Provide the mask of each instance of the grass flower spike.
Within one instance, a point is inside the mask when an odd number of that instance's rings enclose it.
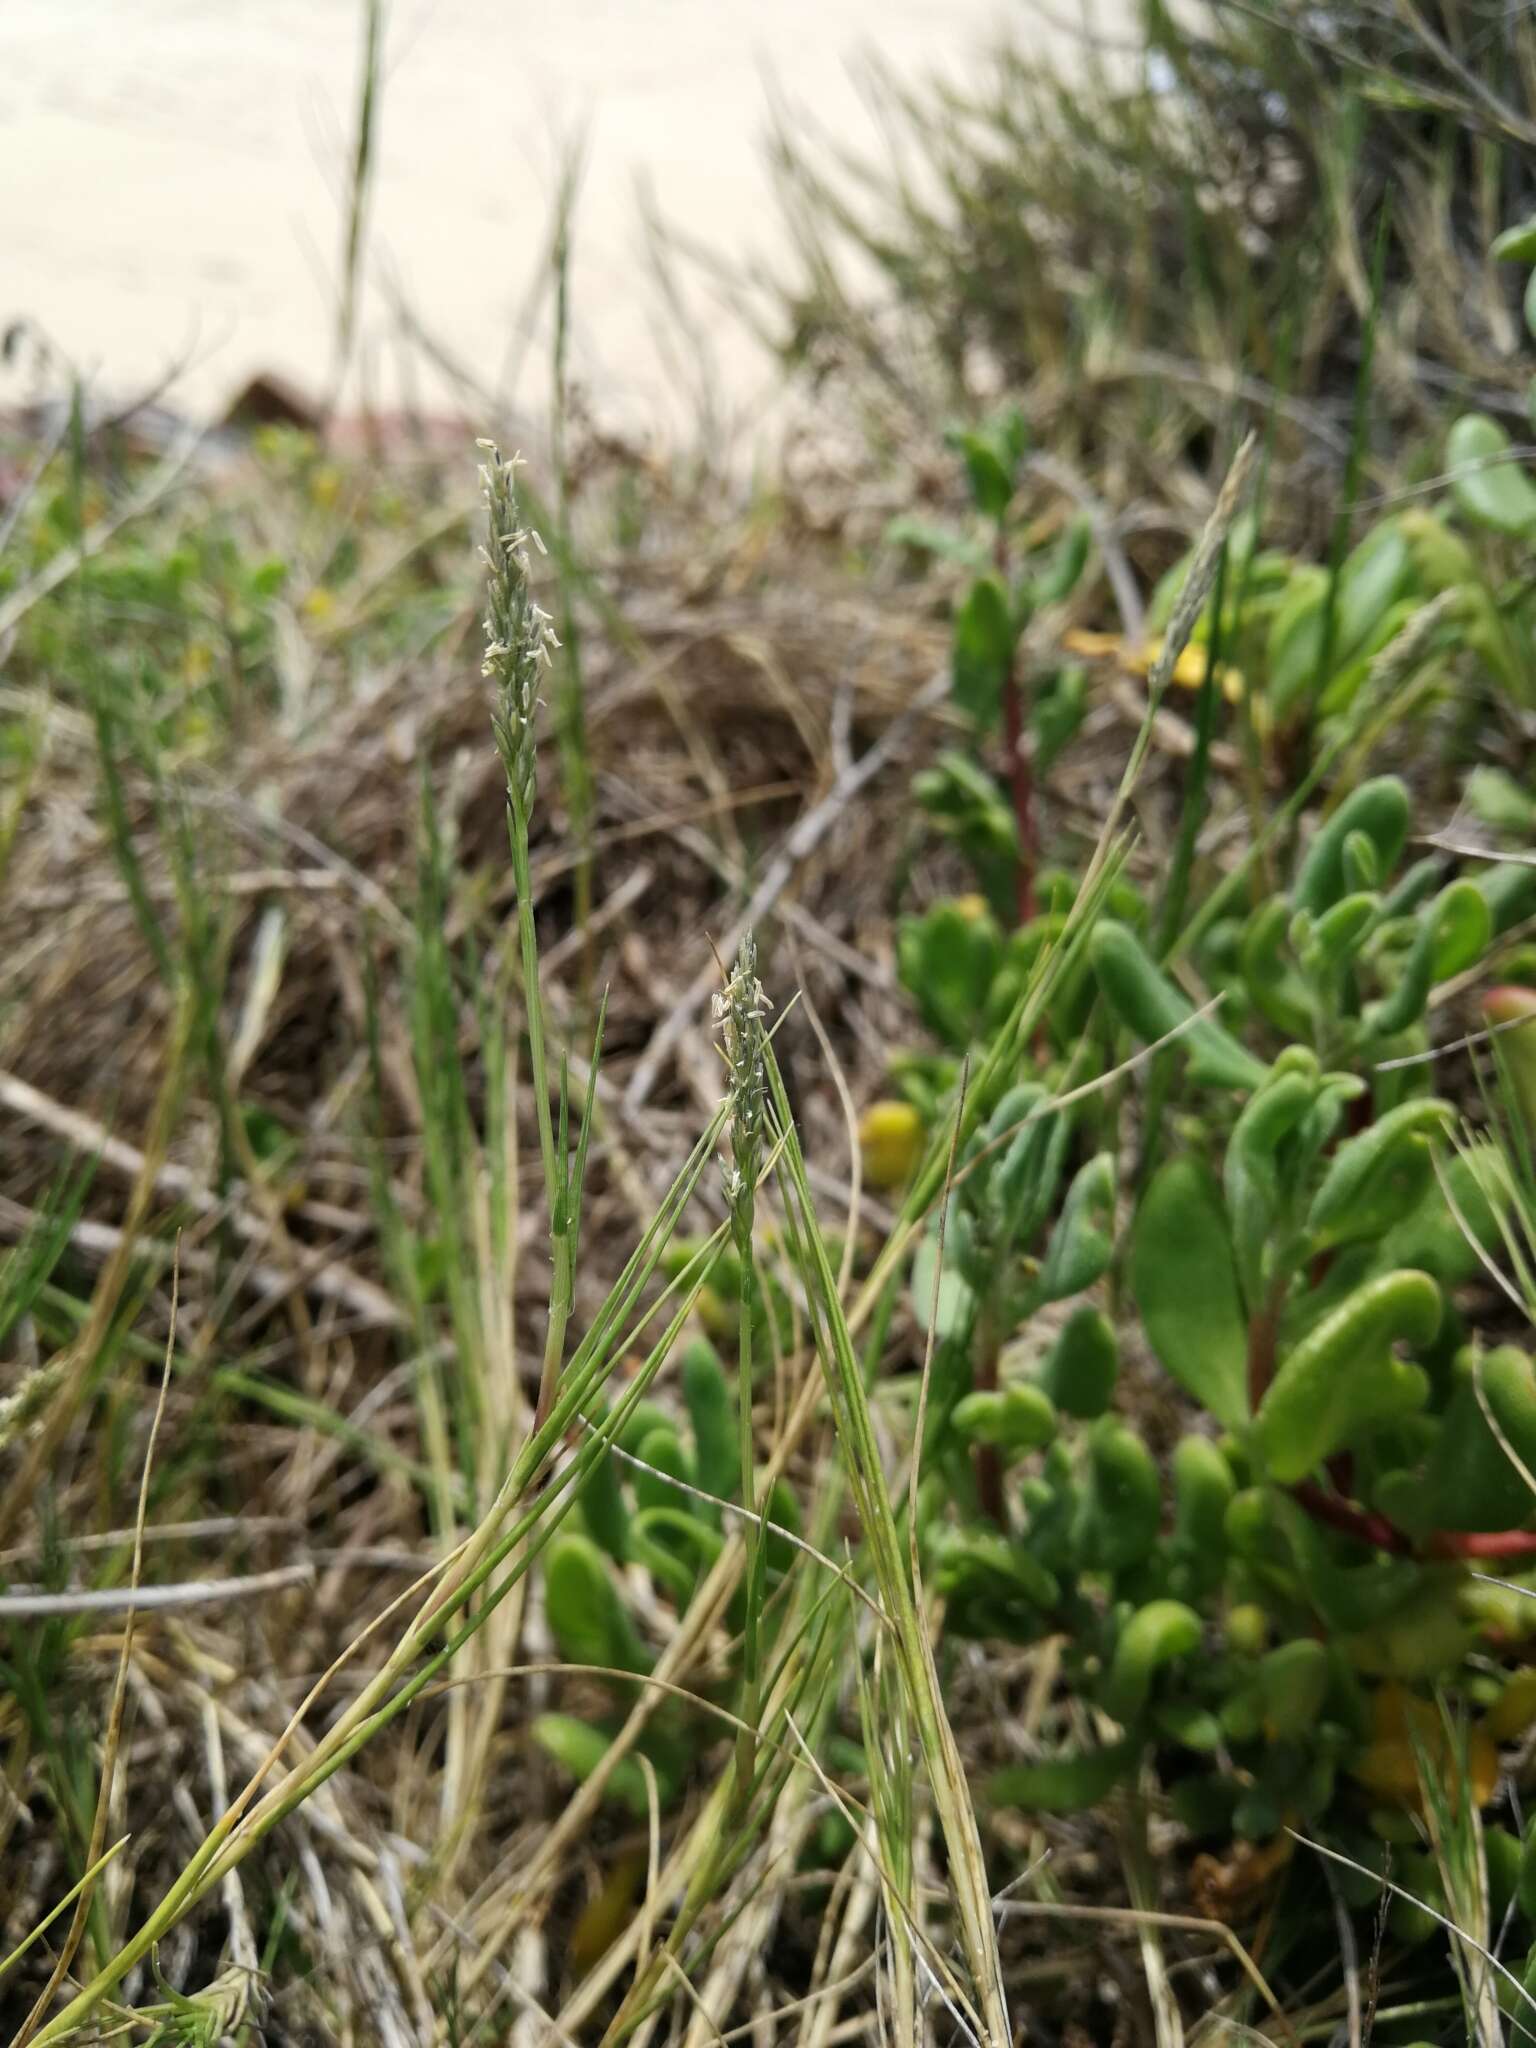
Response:
[[[765,1116],[764,1019],[769,1002],[757,977],[756,939],[750,930],[741,939],[731,980],[714,1002],[716,1018],[721,1027],[730,1080],[731,1126],[731,1163],[726,1169],[724,1185],[736,1251],[745,1263],[750,1253],[756,1185],[760,1169]]]
[[[515,477],[521,458],[504,459],[492,441],[478,442],[489,458],[479,467],[488,520],[486,543],[481,552],[488,572],[483,673],[497,685],[498,698],[493,720],[497,743],[506,768],[510,801],[525,831],[534,796],[536,750],[534,728],[540,678],[559,646],[550,617],[531,595],[528,544],[544,552],[538,532],[521,524]]]
[[[752,1328],[758,1281],[753,1254],[756,1195],[766,1117],[765,1015],[769,1002],[758,978],[755,935],[749,929],[740,941],[731,978],[713,1005],[721,1028],[728,1071],[731,1157],[723,1176],[732,1239],[740,1270],[737,1408],[741,1500],[749,1511],[756,1507],[755,1458],[752,1423],[753,1353]],[[735,1759],[734,1806],[741,1813],[750,1797],[757,1762],[753,1730],[758,1709],[761,1654],[758,1625],[764,1589],[765,1550],[758,1527],[749,1522],[746,1539],[748,1595],[743,1643],[743,1712]]]

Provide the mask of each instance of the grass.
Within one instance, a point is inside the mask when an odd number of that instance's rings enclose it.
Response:
[[[492,819],[506,804],[455,769],[453,700],[438,706],[435,763],[420,797],[421,763],[400,764],[406,830],[377,788],[369,804],[382,844],[334,849],[301,821],[304,807],[284,805],[292,863],[253,870],[223,831],[197,833],[198,803],[244,741],[207,676],[205,599],[233,599],[249,576],[268,592],[238,624],[244,687],[276,704],[275,613],[288,611],[272,580],[230,549],[212,581],[202,552],[231,506],[227,486],[168,506],[163,529],[138,529],[87,612],[33,613],[44,666],[106,615],[142,634],[141,695],[114,701],[113,723],[75,711],[64,699],[36,705],[53,759],[47,789],[61,798],[71,782],[89,797],[101,833],[86,857],[98,879],[60,918],[30,830],[18,844],[17,901],[30,893],[52,935],[46,971],[66,1009],[83,1015],[84,989],[114,952],[110,971],[148,1027],[115,1042],[104,1096],[38,1058],[34,980],[7,1054],[74,1100],[106,1107],[118,1132],[97,1165],[61,1187],[52,1178],[60,1137],[88,1164],[104,1142],[56,1093],[17,1095],[44,1118],[38,1183],[24,1163],[11,1183],[19,1212],[38,1218],[8,1269],[13,1339],[40,1358],[14,1409],[12,1526],[30,1530],[29,1506],[49,1499],[46,1562],[34,1550],[15,1561],[67,1585],[83,1562],[94,1585],[113,1583],[124,1553],[78,1553],[70,1547],[82,1510],[94,1528],[127,1503],[137,1434],[133,1362],[166,1308],[170,1238],[183,1221],[181,1324],[172,1344],[167,1453],[150,1481],[157,1576],[198,1579],[196,1536],[177,1537],[203,1506],[235,1507],[217,1577],[230,1588],[171,1625],[146,1608],[131,1667],[148,1658],[177,1722],[208,1659],[260,1671],[283,1600],[258,1588],[268,1556],[307,1556],[362,1602],[371,1629],[323,1692],[282,1732],[311,1684],[310,1648],[223,1700],[222,1735],[249,1781],[210,1838],[172,1811],[131,1859],[131,1883],[96,1893],[77,1964],[86,2000],[111,2013],[121,1981],[143,2002],[151,1958],[199,1997],[176,1925],[240,1876],[257,1954],[274,1943],[278,1964],[321,1938],[302,1885],[297,1898],[267,1856],[268,1831],[314,1803],[343,1839],[372,1838],[376,1781],[351,1760],[364,1734],[373,1745],[403,1740],[394,1800],[421,1841],[442,1830],[403,1982],[380,1966],[376,1879],[338,1874],[340,1907],[361,1915],[351,1964],[326,1994],[377,2000],[380,1967],[417,2027],[420,1999],[451,1970],[456,1998],[494,2016],[508,1995],[497,1989],[502,1942],[570,1883],[558,1845],[585,1835],[608,1772],[587,1782],[563,1826],[553,1812],[543,1880],[498,1869],[507,1730],[554,1677],[517,1639],[535,1624],[518,1589],[602,1433],[563,1455],[560,1480],[519,1516],[550,1451],[656,1310],[640,1306],[667,1233],[699,1194],[717,1118],[672,1198],[655,1181],[676,1143],[680,1108],[666,1104],[638,1122],[604,1103],[599,1068],[546,1051],[545,1002],[578,1024],[584,1005],[557,966],[552,980],[549,893],[569,885],[549,829],[533,822],[531,693],[508,697],[498,724],[510,809],[514,929],[498,918]],[[802,1595],[803,1615],[776,1628],[723,1852],[716,1825],[702,1812],[657,1877],[656,1913],[711,1870],[695,1918],[760,1851],[772,1793],[810,1766],[795,1746],[815,1732],[830,1654],[825,1584]],[[82,1613],[13,1640],[9,1698],[35,1701],[32,1724],[9,1724],[10,1762],[25,1789],[36,1755],[58,1787],[92,1777],[87,1723],[43,1705],[67,1668],[87,1699],[96,1640]],[[672,871],[707,909],[718,882],[687,840],[723,814],[709,790],[681,785],[669,740],[653,753],[658,781],[638,818],[621,811],[608,824],[610,886],[622,886],[635,849],[666,848]],[[717,1616],[754,1545],[732,1542],[688,1611],[663,1625],[659,1683],[632,1707],[637,1732],[720,1653]],[[275,442],[245,516],[297,512],[299,558],[331,480],[292,444]],[[771,1439],[781,1465],[817,1418],[807,1356],[771,1360],[775,1401],[790,1404]],[[529,1201],[559,1217],[547,1313],[520,1304],[538,1257],[527,1245]],[[770,699],[764,761],[746,781],[770,819],[786,808],[773,748],[804,743]],[[762,686],[750,665],[668,657],[702,702]],[[291,615],[333,666],[343,707],[354,642],[332,640],[315,579]],[[386,631],[417,636],[415,563],[392,572]],[[643,1229],[615,1292],[583,1295],[620,1230]],[[402,554],[388,511],[364,544],[352,576],[379,603],[367,546]],[[97,1280],[82,1212],[113,1218],[117,1249]],[[310,788],[324,787],[328,749],[294,747],[288,766]],[[349,1046],[315,1061],[309,1018],[329,1011]],[[42,1986],[21,1956],[3,1992],[20,2017]],[[512,1753],[537,1805],[555,1791],[522,1737]],[[248,1483],[285,1505],[272,1529],[237,1507]],[[456,1938],[434,1919],[429,1899],[474,1915],[480,1937]],[[117,1780],[131,1814],[161,1776],[127,1768]],[[532,1326],[549,1422],[518,1364]],[[485,685],[461,689],[470,726],[490,737]],[[683,1277],[662,1297],[662,1317],[685,1317],[697,1285]],[[622,991],[611,1010],[633,1045],[646,1016]],[[367,1282],[350,1261],[361,1231],[381,1261]],[[350,954],[326,967],[328,929],[340,913]],[[37,545],[69,510],[38,498]],[[508,1004],[524,1010],[525,1051],[506,1038]],[[623,1385],[627,1409],[671,1345]],[[626,773],[645,772],[624,718]],[[421,1589],[403,1599],[390,1585],[404,1566]],[[145,1083],[159,1106],[147,1129],[137,1110]],[[600,1252],[577,1257],[577,1232],[599,1233]],[[12,1903],[17,1938],[26,1938],[26,1896]]]
[[[1500,224],[1526,218],[1535,204],[1517,82],[1532,75],[1530,24],[1456,0],[1421,9],[1332,8],[1325,18],[1291,0],[1222,0],[1196,11],[1141,0],[1124,15],[1086,21],[1059,63],[1006,29],[989,59],[944,89],[894,78],[872,64],[866,83],[889,144],[886,158],[853,157],[785,112],[772,152],[793,249],[756,303],[788,360],[862,413],[881,440],[1003,391],[1025,402],[1053,458],[1109,480],[1116,503],[1178,501],[1180,475],[1210,476],[1235,412],[1270,409],[1290,480],[1277,526],[1320,544],[1335,511],[1378,237],[1384,266],[1371,463],[1390,473],[1456,404],[1475,402],[1520,422],[1524,381],[1515,280],[1487,255]]]
[[[1262,506],[1342,561],[1358,484],[1410,472],[1449,387],[1516,388],[1478,235],[1528,198],[1520,115],[1477,81],[1529,58],[1524,23],[1441,16],[1296,40],[1284,10],[1218,8],[1199,32],[1148,17],[1158,68],[1121,90],[1114,62],[1071,89],[1007,54],[969,95],[892,102],[938,180],[840,182],[784,143],[779,162],[807,270],[795,344],[865,417],[896,395],[849,491],[784,479],[722,503],[716,472],[580,445],[564,382],[574,159],[553,240],[552,456],[526,474],[486,450],[484,528],[462,464],[354,468],[308,436],[267,431],[224,473],[180,450],[158,466],[83,415],[12,500],[0,565],[6,672],[0,708],[0,1088],[7,1156],[0,1277],[0,1865],[0,2017],[23,2040],[472,2042],[961,2038],[1001,2048],[1027,2016],[1095,2038],[1367,2038],[1370,2023],[1492,2040],[1491,1925],[1470,1801],[1425,1802],[1451,1939],[1436,1963],[1383,1937],[1364,1962],[1262,1884],[1225,1926],[1187,1911],[1193,1874],[1151,1783],[1100,1815],[1060,1823],[983,1802],[983,1778],[1086,1733],[1087,1708],[1057,1685],[1057,1646],[957,1645],[921,1563],[938,1302],[909,1299],[908,1258],[1004,1079],[1020,1070],[1122,872],[1160,886],[1160,952],[1179,964],[1345,764],[1433,753],[1378,713],[1402,679],[1384,657],[1353,718],[1300,763],[1259,829],[1217,737],[1216,647],[1191,728],[1171,679],[1252,477],[1253,447],[1226,466],[1245,391],[1268,430]],[[913,822],[909,775],[956,726],[929,684],[946,659],[948,578],[883,539],[890,509],[948,504],[923,437],[979,370],[1027,398],[1038,444],[1107,515],[1110,547],[1142,590],[1202,524],[1205,542],[1144,694],[1101,693],[1085,744],[1035,798],[1087,876],[1069,922],[954,1097],[911,1184],[889,1199],[864,1189],[854,1123],[914,1028],[890,973],[892,911],[956,879]],[[728,1477],[688,1491],[682,1349],[704,1327],[728,1353]],[[360,281],[384,9],[371,7],[339,350]],[[652,1564],[580,1582],[600,1495],[619,1469]],[[1530,1296],[1531,1173],[1511,1123],[1507,1260]],[[1231,193],[1261,160],[1284,208],[1255,243]],[[1043,531],[1075,498],[1043,464],[1024,493]],[[1067,610],[1104,625],[1116,580],[1102,560]],[[872,258],[884,301],[860,300],[838,239]],[[1111,1130],[1128,1111],[1116,1071],[1086,1083]],[[722,1045],[693,1000],[712,970],[723,993]],[[1187,120],[1169,120],[1166,69],[1185,79]],[[1176,1426],[1142,1383],[1149,1435]]]

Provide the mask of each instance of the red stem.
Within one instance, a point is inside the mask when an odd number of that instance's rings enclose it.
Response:
[[[1256,1415],[1273,1376],[1278,1338],[1278,1310],[1271,1308],[1252,1316],[1249,1328],[1247,1370],[1249,1406],[1251,1415]]]
[[[994,1445],[980,1444],[976,1446],[975,1462],[978,1502],[984,1515],[1006,1533],[1007,1527],[1007,1513],[1004,1493],[1001,1449]]]
[[[1413,1547],[1408,1538],[1384,1517],[1327,1491],[1312,1481],[1301,1481],[1291,1489],[1293,1496],[1314,1519],[1372,1547],[1400,1555],[1410,1554]]]
[[[1418,1544],[1381,1514],[1365,1509],[1346,1497],[1344,1490],[1352,1482],[1353,1460],[1345,1453],[1328,1460],[1329,1473],[1339,1491],[1331,1492],[1310,1479],[1290,1488],[1293,1497],[1314,1520],[1371,1547],[1394,1555],[1447,1560],[1505,1560],[1536,1557],[1536,1531],[1518,1530],[1478,1532],[1437,1531]],[[1250,1320],[1248,1356],[1249,1412],[1256,1414],[1273,1375],[1278,1331],[1278,1315],[1269,1309]]]
[[[1435,1531],[1418,1546],[1388,1519],[1308,1480],[1291,1487],[1292,1495],[1313,1519],[1373,1548],[1401,1556],[1411,1556],[1426,1560],[1504,1560],[1536,1557],[1536,1531],[1516,1530],[1485,1532]]]
[[[1440,1532],[1430,1538],[1428,1547],[1431,1555],[1448,1558],[1497,1560],[1536,1556],[1536,1531],[1509,1530],[1497,1532]]]

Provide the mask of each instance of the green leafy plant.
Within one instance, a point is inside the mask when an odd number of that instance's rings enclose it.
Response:
[[[1536,1369],[1522,1349],[1479,1344],[1453,1305],[1478,1260],[1464,1227],[1492,1236],[1491,1157],[1478,1152],[1445,1167],[1456,1215],[1436,1182],[1433,1144],[1451,1121],[1447,1104],[1415,1099],[1351,1138],[1339,1134],[1361,1084],[1290,1048],[1236,1120],[1217,1177],[1197,1154],[1177,1153],[1149,1181],[1130,1231],[1127,1280],[1147,1345],[1208,1425],[1183,1437],[1164,1470],[1133,1427],[1112,1412],[1117,1350],[1111,1326],[1089,1302],[997,1389],[962,1394],[945,1415],[952,1438],[985,1444],[1009,1476],[994,1523],[936,1520],[928,1540],[951,1629],[1021,1641],[1065,1637],[1069,1686],[1121,1729],[1113,1739],[1002,1775],[992,1795],[1048,1811],[1097,1801],[1154,1753],[1180,1787],[1179,1811],[1197,1831],[1269,1837],[1283,1824],[1367,1823],[1371,1773],[1384,1770],[1373,1698],[1383,1685],[1443,1684],[1474,1698],[1479,1646],[1536,1628],[1509,1596],[1492,1606],[1477,1574],[1493,1558],[1518,1571],[1536,1555]],[[1008,1302],[1004,1328],[1045,1301],[1096,1285],[1110,1267],[1113,1177],[1102,1154],[1079,1167],[1038,1263],[1019,1256],[1043,1222],[1064,1148],[1059,1112],[1025,1125],[992,1172],[966,1175],[953,1199],[954,1270],[937,1283],[939,1341],[974,1359],[984,1303]],[[1011,1199],[1026,1150],[1037,1162],[1028,1200]],[[930,1480],[955,1494],[939,1440]],[[1346,1800],[1341,1773],[1365,1774]]]
[[[977,537],[905,518],[888,528],[888,539],[963,564],[971,573],[952,610],[952,701],[970,724],[979,747],[1001,742],[1001,775],[996,781],[960,750],[946,751],[914,780],[914,793],[936,830],[959,845],[973,866],[992,913],[1006,927],[1026,924],[1035,916],[1039,857],[1038,780],[1079,727],[1086,707],[1084,672],[1068,664],[1034,675],[1023,639],[1036,615],[1070,595],[1087,563],[1091,535],[1085,520],[1071,522],[1051,546],[1040,548],[1018,526],[1015,503],[1029,444],[1023,413],[1010,406],[976,427],[954,429],[948,439],[963,463]]]
[[[1251,514],[1234,532],[1223,602],[1207,606],[1193,632],[1196,648],[1220,645],[1228,665],[1227,695],[1245,697],[1265,737],[1335,721],[1351,710],[1373,668],[1391,648],[1413,656],[1398,663],[1391,702],[1379,715],[1399,720],[1442,700],[1469,680],[1490,683],[1523,709],[1536,702],[1536,614],[1522,560],[1509,542],[1527,540],[1536,526],[1536,490],[1506,427],[1486,412],[1468,412],[1453,420],[1443,439],[1444,474],[1407,506],[1379,517],[1335,568],[1260,546],[1258,519]],[[1169,570],[1152,599],[1149,623],[1157,630],[1178,598],[1188,559]],[[1491,253],[1497,260],[1531,261],[1529,223],[1498,238]],[[1536,276],[1533,270],[1523,298],[1524,325],[1536,337]],[[1440,599],[1434,630],[1410,639],[1410,628],[1425,606]],[[1526,408],[1536,423],[1536,378],[1532,377]]]
[[[1390,683],[1371,710],[1372,730],[1420,716],[1470,684],[1497,688],[1517,705],[1529,705],[1536,689],[1525,588],[1488,539],[1489,521],[1476,517],[1464,490],[1474,479],[1505,481],[1506,462],[1491,468],[1487,450],[1473,458],[1453,430],[1446,451],[1447,482],[1439,504],[1418,502],[1378,518],[1334,569],[1259,544],[1257,519],[1250,517],[1234,533],[1222,603],[1207,605],[1194,629],[1195,650],[1221,648],[1224,695],[1244,705],[1264,746],[1282,748],[1298,733],[1340,731],[1357,711],[1372,673]],[[1187,565],[1181,561],[1166,574],[1149,608],[1149,624],[1158,629],[1177,600]],[[1430,622],[1421,615],[1438,600]]]
[[[912,1313],[931,1330],[919,1528],[951,1633],[1059,1645],[1064,1692],[1088,1713],[1080,1745],[997,1773],[989,1795],[1036,1812],[1095,1806],[1153,1762],[1192,1837],[1276,1842],[1287,1827],[1315,1832],[1363,1869],[1367,1903],[1396,1853],[1420,1904],[1393,1908],[1393,1930],[1411,1940],[1436,1931],[1435,1902],[1480,1925],[1458,1886],[1471,1856],[1484,1892],[1511,1845],[1495,1830],[1464,1856],[1443,1848],[1495,1789],[1497,1745],[1530,1720],[1533,1704],[1502,1657],[1536,1628],[1521,1596],[1536,1558],[1536,1366],[1511,1331],[1477,1317],[1474,1285],[1506,1233],[1511,1167],[1496,1144],[1464,1138],[1455,1105],[1433,1094],[1432,1014],[1449,986],[1507,968],[1536,906],[1536,870],[1520,858],[1453,865],[1442,852],[1410,860],[1414,800],[1402,779],[1343,777],[1295,854],[1268,828],[1204,891],[1170,880],[1155,911],[1123,882],[1101,898],[1080,956],[1056,975],[1020,1080],[999,1095],[979,1080],[981,1118],[955,1157],[910,1267]],[[1415,664],[1468,645],[1477,627],[1466,584],[1426,587],[1400,531],[1374,534],[1338,575],[1308,574],[1306,604],[1283,593],[1292,568],[1251,560],[1251,532],[1237,535],[1198,619],[1206,707],[1223,663],[1255,632],[1267,582],[1300,621],[1295,694],[1274,696],[1270,712],[1338,729],[1318,757],[1333,762],[1359,734],[1358,704],[1386,702]],[[986,1045],[1074,915],[1073,877],[1046,877],[1031,918],[1009,931],[987,869],[1008,847],[999,807],[972,777],[976,896],[939,903],[901,929],[897,963],[946,1053],[897,1063],[895,1077],[917,1119],[936,1123],[965,1053]],[[1120,1407],[1123,1358],[1151,1356],[1185,1408],[1185,1435],[1164,1455]],[[1129,1086],[1111,1087],[1124,1053],[1153,1054],[1128,1156]],[[1491,1022],[1519,1027],[1536,999],[1509,985],[1486,998]],[[1159,621],[1191,605],[1180,575],[1159,598]],[[1294,825],[1321,776],[1297,784],[1282,819]],[[1517,1027],[1499,1057],[1517,1079],[1527,1054]],[[1520,823],[1500,786],[1505,830]]]
[[[1245,917],[1209,920],[1192,950],[1223,1001],[1222,1020],[1194,1016],[1195,1007],[1166,967],[1157,964],[1131,929],[1111,919],[1095,931],[1092,962],[1105,998],[1121,1022],[1145,1043],[1185,1026],[1189,1076],[1196,1084],[1252,1090],[1266,1071],[1228,1024],[1260,1042],[1286,1039],[1307,1044],[1323,1063],[1372,1073],[1375,1108],[1386,1109],[1429,1068],[1381,1063],[1429,1051],[1425,1018],[1436,987],[1488,963],[1506,935],[1536,911],[1536,869],[1517,861],[1482,863],[1470,874],[1447,878],[1441,860],[1431,855],[1400,867],[1410,828],[1411,799],[1400,779],[1382,776],[1357,787],[1316,831],[1289,888],[1263,897]]]

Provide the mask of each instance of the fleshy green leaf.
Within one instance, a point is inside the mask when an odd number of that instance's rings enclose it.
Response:
[[[1489,255],[1495,261],[1512,261],[1536,263],[1536,215],[1513,225],[1500,233],[1490,246]]]
[[[1001,1390],[976,1392],[963,1398],[956,1406],[952,1419],[957,1433],[968,1442],[991,1445],[1016,1455],[1045,1446],[1056,1433],[1056,1415],[1051,1400],[1037,1387],[1018,1384]]]
[[[1452,477],[1451,490],[1462,512],[1478,523],[1504,533],[1525,534],[1536,522],[1536,488],[1511,454],[1509,435],[1491,418],[1482,414],[1466,414],[1455,422],[1446,440],[1446,466]]]
[[[1315,1252],[1379,1236],[1409,1215],[1422,1199],[1433,1170],[1428,1139],[1446,1132],[1454,1119],[1450,1105],[1431,1097],[1405,1102],[1338,1149],[1314,1197],[1306,1221]]]
[[[1426,1274],[1403,1270],[1368,1282],[1310,1331],[1281,1365],[1263,1399],[1255,1423],[1255,1440],[1272,1478],[1283,1485],[1301,1480],[1334,1452],[1351,1446],[1364,1430],[1399,1419],[1422,1408],[1429,1392],[1424,1370],[1395,1355],[1397,1341],[1427,1345],[1439,1329],[1442,1303],[1439,1288]]]
[[[899,975],[932,1028],[958,1050],[969,1044],[978,1027],[1002,959],[1002,937],[993,917],[980,906],[973,912],[954,901],[937,904],[921,918],[903,920],[898,932],[897,950]]]
[[[1157,1465],[1138,1434],[1108,1414],[1095,1423],[1089,1433],[1085,1483],[1079,1502],[1079,1523],[1085,1560],[1095,1569],[1114,1573],[1144,1562],[1156,1538],[1161,1517],[1161,1484]]]
[[[1151,1346],[1167,1372],[1226,1428],[1237,1429],[1247,1422],[1247,1321],[1241,1301],[1225,1213],[1217,1185],[1207,1169],[1193,1157],[1170,1160],[1153,1178],[1140,1205],[1131,1248],[1130,1278]]]
[[[1118,1346],[1113,1328],[1100,1310],[1084,1304],[1068,1319],[1043,1363],[1039,1375],[1041,1387],[1059,1410],[1078,1419],[1091,1420],[1106,1412],[1111,1402],[1118,1372]]]
[[[1515,1347],[1505,1345],[1478,1360],[1469,1354],[1459,1361],[1456,1384],[1425,1468],[1391,1473],[1376,1494],[1383,1511],[1412,1533],[1432,1530],[1491,1531],[1519,1527],[1536,1515],[1536,1496],[1505,1447],[1529,1470],[1536,1469],[1536,1374],[1528,1357]],[[1497,1427],[1490,1427],[1484,1403]]]
[[[733,1499],[739,1489],[740,1454],[735,1400],[720,1357],[707,1339],[693,1340],[683,1351],[681,1376],[684,1400],[692,1429],[697,1486],[720,1499]],[[694,1503],[701,1515],[710,1513],[703,1503]]]
[[[907,547],[956,564],[974,572],[986,569],[989,559],[988,550],[978,541],[933,522],[908,513],[891,520],[885,531],[886,545]]]
[[[1186,1604],[1169,1598],[1149,1602],[1134,1613],[1122,1629],[1115,1650],[1105,1697],[1105,1706],[1122,1724],[1135,1720],[1144,1710],[1156,1673],[1167,1664],[1190,1655],[1200,1646],[1203,1632],[1199,1616]]]
[[[564,1534],[551,1541],[544,1563],[546,1612],[561,1656],[568,1662],[641,1673],[650,1671],[652,1660],[635,1631],[602,1552],[586,1537]]]
[[[1031,1294],[1038,1303],[1050,1303],[1070,1297],[1092,1286],[1107,1270],[1111,1257],[1115,1183],[1113,1156],[1100,1152],[1079,1170],[1068,1190],[1059,1219],[1051,1235],[1039,1275]]]
[[[1305,1737],[1315,1727],[1328,1690],[1330,1671],[1326,1645],[1312,1638],[1302,1638],[1280,1645],[1266,1654],[1259,1668],[1259,1688],[1263,1699],[1266,1724],[1274,1736],[1283,1740]]]
[[[953,631],[953,694],[956,702],[982,731],[990,730],[997,724],[1003,691],[1014,659],[1015,628],[1007,594],[999,578],[987,575],[975,579],[956,613]]]
[[[1088,943],[1091,961],[1102,990],[1118,1016],[1143,1042],[1152,1043],[1185,1024],[1180,1041],[1189,1058],[1191,1079],[1199,1083],[1245,1090],[1257,1087],[1267,1075],[1268,1069],[1209,1017],[1188,1025],[1194,1006],[1152,960],[1130,928],[1112,919],[1101,919]]]
[[[1292,895],[1295,906],[1319,916],[1347,893],[1348,885],[1343,863],[1345,842],[1353,832],[1364,832],[1376,848],[1379,874],[1386,875],[1394,871],[1406,841],[1411,811],[1406,787],[1398,777],[1384,776],[1362,783],[1317,832],[1306,855]]]
[[[612,1736],[566,1713],[548,1713],[535,1718],[530,1732],[538,1745],[578,1782],[584,1783],[598,1768],[612,1746]],[[634,1819],[644,1820],[649,1810],[649,1798],[644,1770],[632,1754],[621,1759],[607,1779],[603,1797],[623,1806]]]
[[[946,1246],[942,1276],[939,1272],[940,1247],[936,1233],[929,1233],[922,1238],[913,1257],[910,1291],[913,1312],[921,1327],[926,1329],[932,1316],[935,1335],[939,1342],[967,1333],[976,1313],[976,1296],[955,1266],[953,1238]],[[935,1279],[938,1283],[935,1301]]]

